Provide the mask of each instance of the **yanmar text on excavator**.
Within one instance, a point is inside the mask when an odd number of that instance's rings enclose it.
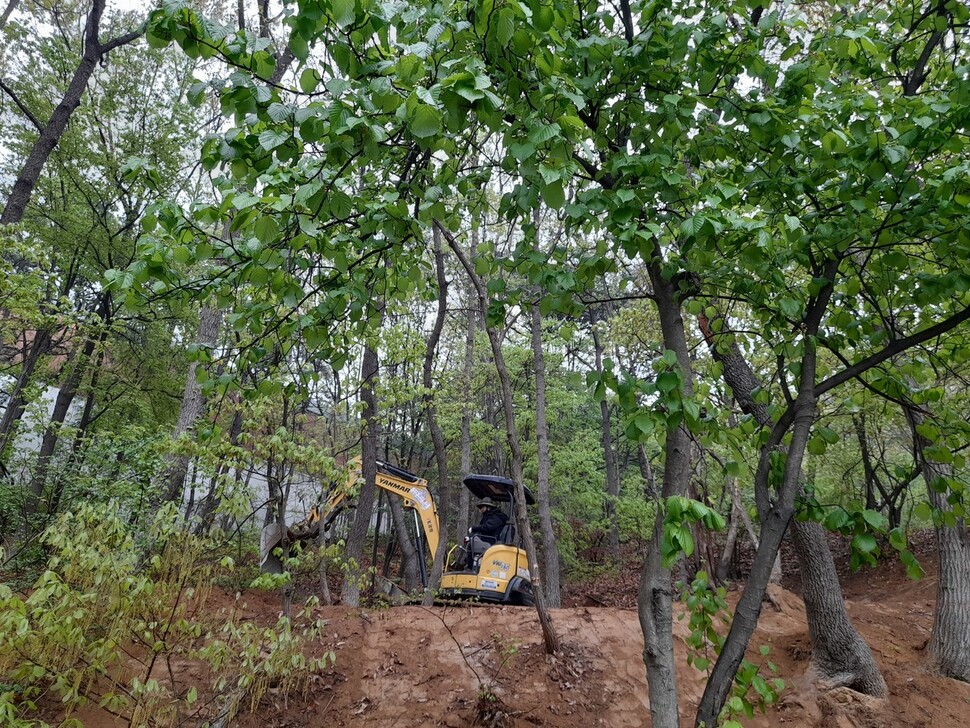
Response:
[[[534,605],[527,556],[518,541],[514,521],[516,503],[514,481],[500,476],[474,474],[463,479],[464,486],[479,500],[489,498],[500,508],[505,508],[510,519],[495,537],[477,535],[450,549],[437,596],[441,599],[468,599],[486,602],[530,606]],[[420,550],[434,557],[440,538],[439,520],[434,499],[426,480],[402,468],[377,460],[376,487],[403,500],[402,506],[413,513]],[[340,511],[352,503],[352,495],[361,476],[360,461],[358,457],[352,463],[353,468],[347,486],[336,491],[322,510],[314,508],[303,522],[286,530],[286,542],[291,543],[316,537],[320,528],[328,529]],[[271,523],[263,529],[261,541],[261,569],[274,573],[283,571],[279,552],[284,540],[282,527]],[[420,571],[423,588],[428,586],[427,561],[422,558]],[[524,487],[527,506],[535,504],[534,494]]]

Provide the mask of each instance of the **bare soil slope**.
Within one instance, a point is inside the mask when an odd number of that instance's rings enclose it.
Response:
[[[237,719],[248,728],[351,726],[393,727],[483,725],[630,728],[649,725],[647,689],[641,654],[643,645],[635,609],[575,607],[555,610],[552,617],[566,648],[555,658],[543,654],[537,618],[530,609],[464,606],[443,608],[397,607],[378,610],[331,607],[320,609],[328,624],[328,644],[320,646],[337,652],[336,666],[317,681],[305,700],[275,696],[257,712]],[[847,579],[845,589],[852,617],[873,648],[891,691],[889,701],[875,701],[846,690],[820,691],[808,675],[809,644],[802,601],[795,593],[776,587],[773,596],[779,608],[766,604],[752,647],[752,660],[761,660],[757,647],[767,644],[779,675],[788,685],[779,704],[766,715],[741,720],[744,725],[850,728],[880,728],[884,726],[960,726],[970,724],[970,685],[934,676],[927,668],[922,650],[929,634],[936,583],[934,575],[913,583],[892,565]],[[691,720],[703,687],[703,675],[687,665],[685,648],[679,643],[679,678],[685,724]],[[483,706],[479,699],[484,689],[496,694],[500,702]],[[686,634],[686,623],[678,620],[674,629],[681,638]],[[257,613],[272,607],[270,601],[259,597]]]

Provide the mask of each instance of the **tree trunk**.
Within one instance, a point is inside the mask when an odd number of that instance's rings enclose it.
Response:
[[[100,24],[107,0],[94,0],[85,26],[83,54],[67,90],[37,139],[14,184],[0,220],[0,225],[19,223],[31,198],[32,192],[49,157],[61,138],[71,116],[77,107],[99,60],[112,49],[129,43],[142,35],[144,28],[129,33],[102,44],[99,39]]]
[[[0,17],[0,31],[5,26],[9,18],[12,13],[16,8],[20,0],[9,0],[5,9]]]
[[[226,464],[214,479],[208,494],[200,501],[198,509],[198,524],[196,528],[196,535],[203,536],[209,532],[214,522],[216,513],[222,499],[220,476],[227,476],[230,471],[230,465]],[[237,446],[242,432],[243,417],[241,409],[236,408],[230,428],[229,442],[233,447]],[[236,467],[235,480],[237,484],[242,482],[242,471]]]
[[[656,478],[644,445],[641,443],[637,445],[637,457],[639,469],[644,483],[643,493],[646,498],[653,501],[657,497],[656,482]]]
[[[46,327],[35,332],[34,337],[22,363],[20,372],[14,386],[0,422],[0,463],[5,462],[4,454],[13,441],[16,433],[16,425],[20,420],[26,408],[26,403],[23,398],[38,363],[49,352],[52,341],[52,332]]]
[[[721,583],[727,581],[731,574],[731,565],[735,550],[743,506],[736,478],[728,477],[724,486],[731,492],[732,505],[728,531],[725,540],[725,545],[716,568],[715,577]]]
[[[447,558],[449,523],[452,519],[452,490],[448,476],[447,454],[444,435],[438,422],[434,396],[433,367],[434,359],[447,314],[448,282],[446,278],[440,232],[435,228],[433,234],[435,266],[438,294],[438,302],[436,319],[427,343],[422,375],[424,390],[425,411],[438,469],[439,521],[439,544],[433,559],[426,592],[423,599],[424,606],[429,606],[433,603],[434,591],[438,588]]]
[[[559,608],[561,604],[561,585],[558,549],[552,520],[549,476],[550,468],[549,437],[546,409],[546,393],[545,366],[542,337],[542,322],[537,299],[531,307],[531,335],[533,355],[535,363],[537,463],[537,482],[540,528],[542,540],[545,574],[545,596],[549,608]]]
[[[402,501],[398,498],[392,496],[387,499],[393,525],[396,532],[398,545],[401,549],[402,569],[404,576],[405,591],[411,594],[423,586],[421,582],[420,567],[417,560],[425,557],[423,552],[419,554],[411,537],[407,518],[404,512]]]
[[[777,553],[795,509],[795,497],[800,487],[801,464],[815,415],[816,402],[814,396],[814,361],[807,354],[803,359],[803,381],[798,397],[790,409],[789,418],[778,423],[773,430],[772,437],[762,450],[756,477],[756,487],[765,491],[765,500],[769,486],[770,460],[772,452],[777,450],[786,431],[791,427],[792,435],[783,481],[776,500],[767,510],[766,517],[762,519],[761,540],[746,584],[736,608],[730,631],[711,673],[696,715],[696,726],[715,726],[760,615],[763,600]]]
[[[662,512],[658,510],[641,575],[638,599],[638,615],[644,638],[644,661],[647,673],[651,719],[653,728],[677,728],[680,724],[672,630],[673,594],[670,569],[663,565],[660,547],[664,529]],[[647,265],[659,316],[664,347],[676,354],[683,399],[692,397],[692,367],[680,307],[673,284],[662,274],[659,257],[653,257]],[[691,438],[684,425],[680,424],[666,429],[665,448],[665,464],[662,485],[662,497],[685,496],[689,493]]]
[[[749,641],[756,627],[771,571],[786,530],[795,512],[795,499],[802,489],[802,463],[817,409],[816,379],[817,357],[814,340],[835,284],[829,283],[817,296],[806,312],[798,394],[795,400],[772,427],[768,439],[762,447],[755,479],[755,492],[762,518],[761,540],[751,572],[735,611],[734,621],[710,676],[696,715],[696,725],[713,726],[725,702]],[[813,666],[821,678],[832,685],[844,685],[879,696],[885,695],[885,686],[868,645],[857,634],[849,621],[841,596],[833,563],[809,559],[811,548],[826,553],[824,533],[818,524],[796,523],[796,544],[803,560],[803,590],[813,647]],[[739,403],[752,409],[759,406],[753,399],[755,375],[734,345],[713,343],[704,319],[701,328],[716,358],[724,357],[726,352],[736,355],[721,365],[726,379],[729,375],[737,382],[737,389],[728,381]],[[782,442],[790,429],[791,433],[783,477],[774,502],[770,499],[771,455],[786,450]],[[838,260],[829,263],[825,271],[827,280],[835,281]]]
[[[511,452],[512,479],[514,483],[516,499],[516,525],[523,542],[528,560],[533,597],[543,636],[545,650],[548,655],[559,651],[560,643],[546,605],[544,585],[536,548],[528,516],[523,477],[523,457],[515,423],[511,381],[506,367],[499,336],[494,327],[485,325],[499,379],[506,424],[507,441]],[[485,286],[465,254],[449,231],[436,221],[435,225],[447,239],[473,284],[477,293],[480,313],[486,322],[487,294]]]
[[[617,464],[612,442],[610,409],[606,397],[600,401],[601,429],[601,440],[605,463],[606,489],[605,515],[608,526],[609,547],[611,558],[615,564],[619,559],[619,528],[616,511],[616,507],[619,496],[619,478]],[[595,363],[597,374],[603,375],[603,349],[594,319],[592,327],[592,334],[595,356]]]
[[[199,363],[194,361],[189,366],[177,423],[173,435],[173,441],[189,433],[203,413],[204,403],[200,384],[196,380],[196,371]],[[172,502],[181,503],[189,461],[188,455],[173,454],[168,456],[166,466],[159,479],[157,499],[161,502]],[[211,348],[217,343],[222,320],[222,310],[208,305],[201,310],[196,339],[196,343]]]
[[[360,581],[362,573],[360,569],[374,505],[378,450],[378,435],[377,404],[375,392],[379,368],[377,351],[369,344],[365,344],[361,367],[361,400],[363,404],[361,441],[362,445],[361,470],[363,481],[357,500],[357,506],[354,521],[347,539],[346,556],[351,565],[344,577],[341,594],[342,602],[348,606],[359,607],[360,595]]]
[[[806,614],[813,648],[813,667],[824,682],[849,686],[871,695],[884,695],[885,685],[870,648],[853,627],[844,604],[836,570],[823,527],[817,523],[794,520],[792,526],[795,549],[799,560]],[[706,317],[702,315],[699,319],[700,328],[716,360],[721,363],[724,379],[744,412],[750,414],[762,428],[773,428],[774,422],[766,405],[755,401],[754,390],[761,385],[756,375],[742,355],[736,341],[726,338],[716,342]],[[759,512],[765,507],[764,498],[760,498]],[[799,472],[799,490],[803,480]],[[777,553],[774,558],[776,565],[779,561]],[[756,543],[760,554],[761,544]]]
[[[474,372],[475,338],[478,326],[476,295],[473,283],[469,280],[465,288],[466,324],[465,353],[463,367],[464,381],[466,385],[463,411],[461,421],[461,457],[460,472],[462,479],[471,473],[471,413],[473,405],[471,387]],[[456,534],[460,538],[468,532],[469,522],[470,494],[466,487],[458,487],[458,498]],[[471,249],[473,253],[477,250],[479,234],[477,228],[473,228],[471,234]]]
[[[828,547],[824,528],[817,523],[792,520],[791,527],[795,545],[799,554],[812,554],[811,558],[802,557],[800,561],[801,577],[810,637],[813,646],[812,668],[827,688],[846,687],[869,695],[880,696],[885,694],[886,687],[870,648],[854,628],[847,613],[831,552]]]
[[[970,683],[970,538],[965,517],[954,517],[953,526],[947,526],[942,520],[942,513],[952,513],[953,507],[948,498],[951,492],[947,483],[953,473],[949,466],[927,458],[926,449],[931,443],[916,429],[924,420],[923,414],[913,408],[907,406],[906,413],[912,432],[915,453],[923,474],[929,501],[938,514],[934,518],[939,558],[939,569],[936,606],[933,627],[927,649],[941,674]]]
[[[50,421],[43,435],[41,446],[38,452],[37,463],[29,488],[27,507],[27,516],[35,514],[39,511],[47,481],[49,468],[59,437],[60,431],[67,417],[95,349],[96,338],[88,337],[80,354],[76,357],[72,367],[62,383],[57,393]]]

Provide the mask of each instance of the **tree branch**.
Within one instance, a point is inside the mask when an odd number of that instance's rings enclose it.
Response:
[[[816,386],[815,395],[819,396],[866,371],[878,364],[914,346],[943,334],[955,328],[970,318],[970,305],[958,313],[928,328],[901,339],[897,339],[882,350],[868,357],[821,382]]]
[[[118,47],[131,43],[145,33],[148,26],[144,24],[134,30],[113,39],[104,44],[99,46],[100,51],[102,56]]]
[[[12,100],[20,110],[39,131],[43,131],[43,125],[21,101],[14,91],[0,79],[0,87]]]

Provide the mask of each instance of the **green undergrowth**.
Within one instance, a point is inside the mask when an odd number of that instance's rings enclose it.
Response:
[[[141,543],[120,514],[109,507],[84,506],[74,514],[64,515],[40,539],[49,556],[45,569],[28,590],[16,591],[8,584],[0,584],[0,725],[16,728],[44,725],[56,715],[55,725],[79,725],[74,713],[83,706],[93,704],[134,726],[229,725],[237,712],[255,709],[270,688],[285,696],[305,692],[312,676],[334,664],[334,653],[306,656],[320,643],[324,622],[312,619],[313,601],[292,621],[282,617],[271,627],[241,618],[239,608],[219,609],[210,598],[214,578],[232,562],[212,554],[210,542],[190,536],[173,512],[164,510]]]
[[[726,600],[726,590],[722,587],[713,587],[707,572],[699,571],[688,589],[682,591],[682,600],[686,608],[679,618],[687,618],[690,632],[685,641],[688,649],[688,663],[699,671],[710,675],[710,670],[721,651],[731,624],[731,613]],[[762,644],[759,648],[760,662],[743,659],[737,673],[728,699],[719,717],[718,724],[722,728],[742,728],[741,718],[752,719],[756,712],[763,712],[776,703],[785,687],[783,679],[770,676],[778,672],[776,666],[768,659],[769,647]]]

